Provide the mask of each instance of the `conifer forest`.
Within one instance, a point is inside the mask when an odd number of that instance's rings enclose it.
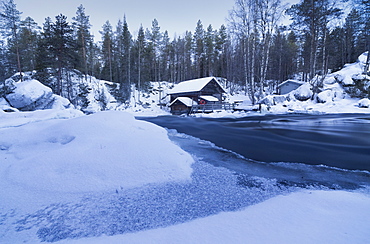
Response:
[[[110,82],[117,87],[116,99],[123,102],[129,97],[133,86],[140,90],[148,90],[149,82],[166,81],[175,83],[194,78],[212,76],[226,78],[228,86],[238,85],[250,96],[253,103],[268,86],[272,91],[282,82],[293,78],[308,81],[318,74],[323,75],[341,68],[347,63],[355,62],[359,54],[370,50],[370,0],[302,0],[296,4],[288,5],[279,0],[235,0],[234,8],[230,10],[224,26],[203,26],[201,18],[194,26],[194,30],[189,30],[179,36],[174,36],[161,28],[156,18],[151,23],[147,23],[150,28],[129,25],[129,19],[124,18],[115,23],[106,22],[101,28],[99,38],[92,35],[89,13],[82,4],[77,7],[75,16],[66,16],[62,14],[46,18],[44,23],[36,23],[31,16],[23,18],[14,0],[1,1],[0,83],[17,73],[30,72],[39,81],[52,88],[54,93],[65,96],[63,89],[66,75],[71,71],[78,72],[83,77],[93,76]],[[69,88],[84,91],[83,86]],[[55,82],[51,82],[50,77],[54,77]]]

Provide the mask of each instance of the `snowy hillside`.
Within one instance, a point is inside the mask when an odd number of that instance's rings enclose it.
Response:
[[[310,82],[303,85],[297,89],[285,95],[270,95],[260,101],[265,112],[278,113],[296,112],[301,113],[366,113],[370,112],[369,106],[370,88],[370,79],[369,75],[364,75],[363,72],[367,56],[366,52],[359,57],[357,62],[352,64],[347,64],[342,70],[323,76],[317,76]]]
[[[52,90],[47,86],[42,84],[34,78],[34,73],[30,72],[23,73],[23,81],[21,83],[19,73],[6,80],[2,85],[0,82],[0,109],[3,111],[30,111],[46,109],[60,109],[75,108],[80,110],[87,114],[108,110],[116,110],[125,111],[139,115],[152,115],[169,114],[166,105],[170,99],[167,95],[167,90],[174,85],[167,82],[151,82],[148,92],[138,91],[133,84],[131,91],[131,97],[124,103],[120,103],[113,97],[119,88],[116,84],[89,76],[83,76],[77,71],[68,73],[68,78],[69,82],[63,81],[63,87],[62,94],[64,97],[53,94]],[[52,75],[49,79],[50,84],[56,82]],[[68,84],[74,88],[69,91]]]

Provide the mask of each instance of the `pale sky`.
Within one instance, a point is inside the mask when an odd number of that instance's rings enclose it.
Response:
[[[194,32],[197,22],[200,18],[205,30],[211,23],[214,29],[219,29],[222,24],[226,24],[226,20],[228,13],[234,6],[234,0],[183,0],[179,1],[173,0],[15,0],[18,10],[23,12],[22,19],[28,16],[32,17],[41,27],[46,17],[51,17],[54,22],[55,16],[61,13],[68,17],[69,23],[76,14],[77,7],[81,4],[85,7],[85,13],[90,16],[90,23],[93,25],[91,31],[96,37],[95,40],[100,41],[99,30],[108,19],[112,25],[114,30],[119,19],[122,19],[125,14],[131,32],[135,38],[141,23],[145,29],[150,28],[154,17],[158,20],[161,31],[167,30],[172,38],[175,34],[182,36],[186,30]]]

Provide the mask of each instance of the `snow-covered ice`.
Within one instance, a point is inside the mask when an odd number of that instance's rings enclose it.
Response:
[[[305,190],[287,195],[278,196],[261,203],[236,212],[226,212],[216,215],[173,226],[124,235],[106,236],[76,240],[61,241],[60,244],[82,244],[109,243],[113,244],[124,243],[172,243],[176,244],[187,243],[251,243],[255,244],[276,243],[300,243],[304,244],[325,243],[330,244],[367,243],[370,236],[369,230],[370,210],[370,197],[361,194],[342,191],[309,191]]]

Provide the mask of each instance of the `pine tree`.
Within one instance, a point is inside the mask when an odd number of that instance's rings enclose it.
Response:
[[[117,56],[115,59],[117,63],[118,71],[117,70],[118,77],[118,81],[120,84],[120,93],[123,100],[127,99],[129,97],[131,88],[131,57],[132,37],[127,25],[126,17],[124,17],[123,22],[119,21],[117,25],[115,46],[116,48],[115,56]]]
[[[143,70],[144,56],[146,43],[144,30],[142,24],[139,29],[135,47],[136,49],[137,65],[137,81],[138,89],[140,92],[143,88],[142,85],[142,74]]]
[[[21,26],[19,36],[19,44],[21,56],[21,62],[23,65],[23,69],[27,71],[31,71],[36,69],[36,62],[37,44],[38,32],[40,28],[37,24],[31,17],[27,17],[24,21],[21,22]]]
[[[19,32],[21,21],[20,16],[22,13],[18,11],[16,5],[13,0],[8,0],[7,2],[3,1],[2,4],[2,11],[0,14],[2,25],[2,29],[1,33],[3,37],[8,38],[8,46],[10,67],[10,72],[13,73],[16,69],[20,74],[20,78],[22,82],[22,74],[21,57],[19,45]]]
[[[215,59],[214,61],[215,39],[215,33],[211,24],[207,27],[207,31],[205,32],[204,41],[204,50],[206,67],[205,70],[205,76],[213,76],[214,74],[214,65]]]
[[[160,51],[160,64],[159,62],[160,67],[159,68],[161,76],[161,79],[164,80],[170,81],[171,77],[172,68],[170,60],[171,54],[173,50],[173,48],[169,38],[168,31],[165,31],[162,36],[161,40]]]
[[[67,21],[67,17],[61,14],[55,17],[55,22],[51,25],[52,37],[51,53],[52,52],[55,64],[54,67],[56,70],[56,77],[57,81],[55,89],[55,93],[59,95],[63,95],[68,98],[72,97],[70,84],[67,85],[67,94],[63,94],[63,72],[72,69],[76,64],[76,57],[75,52],[76,48],[74,44],[75,44],[73,37],[73,30]]]
[[[49,78],[50,74],[49,69],[50,68],[54,67],[54,60],[51,48],[53,44],[52,21],[50,17],[47,17],[43,25],[42,31],[38,38],[37,42],[36,63],[36,71],[37,69],[36,77],[39,81],[46,85],[50,87],[55,91],[55,87],[50,82]]]
[[[287,12],[293,18],[293,28],[299,28],[303,32],[302,34],[306,37],[305,42],[310,44],[308,46],[308,56],[304,56],[305,62],[308,66],[309,79],[314,78],[319,61],[318,56],[320,44],[321,41],[321,45],[322,67],[326,67],[325,63],[326,57],[326,43],[328,28],[328,24],[331,20],[339,17],[342,13],[340,9],[335,6],[336,1],[326,0],[321,0],[317,1],[311,0],[303,0],[301,3],[293,5]],[[326,73],[326,70],[322,71]]]
[[[196,77],[195,69],[194,69],[192,64],[193,44],[193,34],[189,31],[188,30],[185,34],[184,39],[184,46],[183,65],[184,67],[183,74],[180,80],[187,80]]]
[[[112,27],[109,21],[105,21],[107,22],[103,25],[103,29],[100,33],[102,36],[102,60],[103,58],[102,78],[106,80],[113,81],[113,64],[112,60],[113,56],[113,36]]]
[[[352,10],[348,15],[345,22],[344,27],[344,38],[345,44],[344,42],[345,52],[345,60],[342,64],[343,66],[346,62],[347,63],[355,62],[357,58],[356,55],[358,54],[355,47],[359,40],[359,36],[361,32],[360,27],[361,29],[361,16],[358,11],[359,10],[353,9]],[[340,46],[340,43],[336,44]]]
[[[225,26],[226,25],[221,25],[220,29],[216,32],[215,37],[215,58],[216,62],[215,67],[215,75],[221,77],[227,78],[228,77],[227,66],[227,62],[228,42],[228,37],[227,30]]]
[[[89,43],[90,43],[92,39],[92,35],[90,33],[91,24],[90,23],[89,18],[90,17],[85,14],[85,9],[81,3],[76,12],[76,16],[72,18],[74,22],[73,23],[75,39],[77,43],[78,53],[77,69],[81,71],[85,74],[85,79],[87,79],[88,69],[88,57]]]
[[[195,61],[196,76],[197,78],[206,76],[205,75],[204,64],[204,34],[205,32],[203,28],[203,24],[202,24],[201,20],[198,20],[194,35],[193,41],[194,43],[194,56],[195,58],[194,63]]]
[[[152,22],[151,32],[149,36],[150,43],[153,51],[154,63],[153,71],[154,69],[154,80],[152,81],[158,81],[158,83],[161,79],[161,76],[159,66],[159,57],[161,34],[159,25],[157,20],[155,18]]]

